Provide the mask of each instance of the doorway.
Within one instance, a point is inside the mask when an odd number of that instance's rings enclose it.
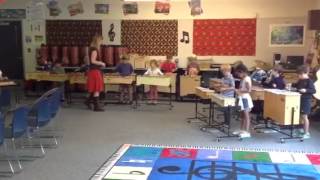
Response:
[[[15,79],[20,80],[24,78],[23,52],[22,51],[22,28],[21,21],[0,21],[0,68],[5,76],[6,76],[10,79]]]

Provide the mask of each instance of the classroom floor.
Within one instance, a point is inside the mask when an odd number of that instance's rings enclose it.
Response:
[[[212,134],[203,132],[199,130],[199,125],[195,124],[188,124],[185,118],[193,116],[194,103],[175,103],[174,109],[170,112],[167,107],[155,106],[143,106],[136,110],[131,109],[129,106],[109,105],[106,108],[106,112],[97,113],[86,110],[81,104],[63,108],[58,116],[60,126],[64,128],[64,136],[60,145],[57,149],[48,149],[45,157],[31,162],[23,162],[25,168],[23,172],[7,179],[14,180],[87,180],[111,154],[115,152],[119,146],[125,143],[136,144],[156,144],[206,146],[237,147],[285,150],[308,151],[320,151],[320,144],[318,139],[320,136],[320,123],[312,122],[312,134],[313,138],[302,143],[297,141],[293,141],[282,144],[279,143],[279,134],[254,134],[253,138],[245,140],[241,142],[236,139],[228,139],[221,142],[216,142],[215,137],[218,132]]]

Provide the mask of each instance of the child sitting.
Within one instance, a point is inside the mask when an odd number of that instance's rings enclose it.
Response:
[[[247,67],[243,64],[239,64],[236,68],[236,72],[238,76],[241,80],[239,90],[236,91],[237,94],[239,99],[239,106],[241,107],[240,118],[241,118],[240,123],[240,131],[236,131],[232,134],[239,135],[241,139],[242,138],[249,138],[251,137],[250,130],[250,112],[253,107],[253,102],[251,97],[250,94],[252,86],[252,82],[250,76],[248,76],[248,71]]]
[[[191,57],[189,59],[189,63],[187,67],[186,72],[185,74],[190,76],[193,77],[197,76],[198,75],[200,71],[200,67],[198,63],[197,63],[195,58]]]
[[[311,112],[312,98],[313,94],[316,93],[316,89],[315,89],[313,81],[309,78],[309,67],[305,65],[304,66],[300,66],[297,71],[297,72],[299,79],[297,83],[293,84],[293,85],[297,90],[297,91],[301,93],[300,109],[301,111],[300,115],[302,120],[304,124],[304,131],[302,135],[303,140],[304,139],[310,139],[309,124],[310,126],[308,116]]]
[[[151,60],[150,63],[150,68],[148,68],[148,69],[145,73],[145,75],[152,76],[159,76],[163,75],[163,74],[159,68],[158,62],[155,60]],[[150,88],[149,93],[149,103],[152,104],[157,104],[158,96],[158,90],[157,86],[152,85],[148,88]]]
[[[263,86],[269,88],[282,89],[280,90],[285,89],[285,82],[283,77],[282,74],[283,71],[282,66],[278,65],[272,69],[270,77],[264,82],[263,81]]]
[[[161,68],[162,72],[166,74],[168,73],[172,73],[176,71],[177,67],[176,69],[176,64],[173,62],[172,57],[173,56],[167,56],[167,60],[163,63],[162,62]]]
[[[120,96],[120,103],[129,103],[131,104],[133,100],[133,90],[131,85],[128,85],[122,84],[119,86]],[[117,72],[122,76],[128,76],[132,74],[134,70],[133,69],[132,65],[129,62],[129,61],[128,57],[124,56],[121,59],[121,63],[118,64],[116,68],[116,72]]]

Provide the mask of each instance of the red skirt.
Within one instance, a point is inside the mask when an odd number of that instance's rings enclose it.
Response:
[[[100,70],[96,69],[92,69],[87,72],[87,89],[89,93],[100,92],[102,92],[104,89],[104,83],[103,76]]]

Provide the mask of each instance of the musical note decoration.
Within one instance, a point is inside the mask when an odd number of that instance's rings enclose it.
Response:
[[[115,35],[114,28],[114,24],[112,24],[114,23],[110,24],[110,29],[108,33],[109,40],[112,42],[114,41],[115,37],[116,33]]]
[[[182,33],[182,40],[181,38],[180,42],[188,44],[190,42],[189,33],[190,32],[184,31]]]

